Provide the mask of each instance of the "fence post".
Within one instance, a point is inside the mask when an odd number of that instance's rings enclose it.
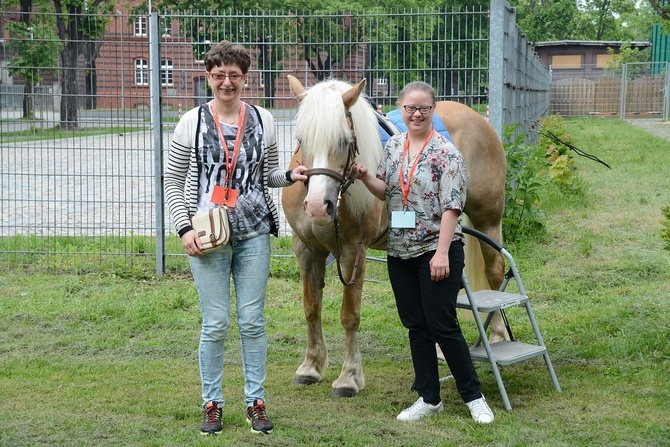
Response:
[[[620,103],[620,119],[623,120],[625,119],[626,109],[627,79],[627,72],[628,64],[622,64],[621,80]]]
[[[159,18],[157,13],[151,13],[149,19],[149,36],[150,46],[149,50],[150,84],[150,102],[152,131],[154,152],[154,158],[155,180],[154,184],[155,192],[155,222],[156,244],[156,273],[159,278],[165,273],[165,209],[163,193],[163,184],[164,180],[163,169],[163,138],[161,96],[161,69],[160,46]]]
[[[669,110],[670,90],[670,62],[665,64],[665,75],[663,93],[663,121],[668,121]]]
[[[490,123],[502,141],[503,131],[504,102],[503,97],[504,87],[503,83],[504,75],[504,67],[505,17],[506,0],[490,0],[490,28],[489,51],[489,93]]]

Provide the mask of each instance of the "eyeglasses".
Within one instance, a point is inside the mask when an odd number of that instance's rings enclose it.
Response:
[[[404,105],[403,107],[405,111],[411,114],[413,114],[418,110],[421,114],[425,114],[430,112],[433,108],[433,106],[422,106],[418,107],[411,105]]]
[[[245,75],[239,74],[234,74],[236,73],[231,74],[215,73],[210,73],[210,77],[215,80],[217,81],[221,81],[227,78],[232,82],[235,82],[241,80],[244,76]]]

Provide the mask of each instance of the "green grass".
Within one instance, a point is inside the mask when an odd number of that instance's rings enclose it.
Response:
[[[303,359],[306,338],[297,265],[287,239],[275,240],[266,314],[269,345],[267,400],[276,429],[271,436],[251,435],[244,420],[243,387],[238,332],[232,328],[226,351],[224,432],[216,438],[199,435],[200,389],[197,361],[197,348],[200,319],[197,296],[183,258],[176,258],[170,274],[158,279],[147,273],[119,275],[101,259],[78,275],[55,275],[36,269],[8,271],[0,277],[0,446],[373,446],[670,446],[670,413],[667,409],[670,362],[670,252],[663,249],[661,207],[668,204],[670,144],[618,121],[569,120],[566,127],[575,145],[611,164],[611,169],[577,156],[578,173],[588,192],[579,200],[553,192],[542,205],[547,212],[547,236],[508,247],[518,265],[563,390],[555,392],[543,362],[538,359],[502,368],[502,375],[514,410],[506,412],[488,364],[476,363],[485,394],[497,417],[491,426],[476,426],[457,394],[452,380],[443,383],[444,414],[415,423],[403,424],[394,420],[397,413],[417,398],[408,390],[413,377],[406,332],[399,323],[383,262],[368,262],[359,339],[367,385],[356,398],[331,399],[330,384],[339,374],[343,357],[343,336],[339,321],[341,287],[334,266],[329,268],[324,295],[323,323],[330,351],[330,365],[325,382],[306,387],[290,385],[295,371]],[[507,312],[516,336],[523,341],[532,334],[518,308]],[[462,325],[469,340],[476,335],[471,319],[463,318]]]
[[[146,128],[140,127],[121,126],[99,127],[81,127],[70,130],[61,130],[59,126],[46,128],[32,127],[26,130],[2,132],[3,141],[7,143],[13,143],[33,141],[61,139],[66,138],[92,136],[113,134],[137,132],[147,130]]]

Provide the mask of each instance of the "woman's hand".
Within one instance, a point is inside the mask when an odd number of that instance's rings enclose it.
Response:
[[[448,252],[444,253],[440,251],[436,251],[429,263],[431,276],[431,280],[438,281],[448,277],[450,273],[449,260]]]
[[[356,161],[352,166],[350,171],[350,175],[358,174],[357,179],[361,180],[363,183],[372,194],[380,200],[384,201],[386,198],[386,183],[382,180],[374,175],[366,166]]]
[[[203,248],[195,230],[190,230],[181,237],[182,245],[186,253],[190,256],[198,257],[205,256],[201,249]]]
[[[300,181],[305,182],[308,180],[308,176],[304,175],[307,170],[306,166],[300,165],[292,170],[291,173],[291,179],[295,182]]]

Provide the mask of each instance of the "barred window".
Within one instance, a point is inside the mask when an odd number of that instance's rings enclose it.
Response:
[[[171,59],[163,59],[161,62],[161,85],[166,86],[172,86],[174,82],[173,71],[173,63]]]
[[[148,28],[147,17],[145,16],[139,16],[135,18],[134,25],[134,35],[137,36],[147,36],[148,32]]]
[[[148,85],[148,59],[135,59],[135,84],[138,85],[144,86]]]

